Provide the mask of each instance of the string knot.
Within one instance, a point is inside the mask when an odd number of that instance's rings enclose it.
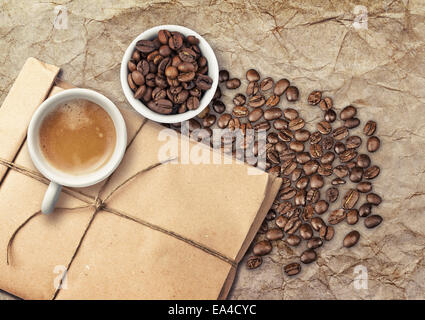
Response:
[[[94,209],[95,207],[96,211],[99,211],[105,208],[106,205],[105,204],[99,197],[96,197],[94,204]]]

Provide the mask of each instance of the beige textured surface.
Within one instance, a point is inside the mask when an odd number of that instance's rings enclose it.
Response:
[[[383,196],[384,203],[375,211],[384,217],[384,223],[374,231],[366,230],[360,223],[354,227],[362,233],[361,243],[350,250],[341,248],[341,240],[347,227],[338,225],[336,238],[320,251],[319,260],[307,268],[296,278],[289,279],[282,274],[282,264],[293,261],[290,250],[281,243],[257,270],[249,271],[241,267],[230,297],[236,299],[347,298],[425,298],[425,263],[424,259],[425,231],[424,201],[425,191],[423,151],[425,144],[425,115],[423,111],[425,76],[425,47],[424,43],[425,9],[422,1],[401,1],[393,0],[362,2],[368,9],[368,30],[357,30],[352,26],[355,5],[348,1],[254,1],[250,2],[214,1],[205,2],[184,0],[167,4],[162,1],[120,1],[89,2],[76,0],[64,2],[68,10],[68,29],[58,30],[53,27],[54,9],[61,1],[0,1],[0,102],[4,99],[26,58],[32,56],[62,67],[65,78],[76,86],[92,88],[104,93],[120,105],[125,105],[119,82],[119,67],[123,52],[134,37],[147,28],[160,24],[182,24],[199,32],[211,43],[221,66],[230,70],[233,75],[241,77],[247,68],[256,67],[261,73],[276,78],[287,77],[301,89],[301,102],[296,104],[304,118],[310,121],[322,115],[319,111],[306,105],[307,94],[314,89],[321,89],[333,97],[337,110],[350,103],[358,106],[362,123],[370,118],[378,121],[378,133],[382,140],[382,149],[372,158],[383,170],[374,185],[375,191]],[[354,288],[354,269],[358,264],[368,268],[368,290]]]

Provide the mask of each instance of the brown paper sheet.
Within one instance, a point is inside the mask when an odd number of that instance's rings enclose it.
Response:
[[[360,224],[354,227],[362,233],[361,243],[350,251],[341,247],[341,240],[348,227],[341,225],[337,230],[336,238],[319,252],[319,260],[294,278],[285,277],[282,272],[282,265],[295,260],[303,248],[291,249],[281,244],[277,246],[259,269],[248,271],[242,264],[229,298],[237,299],[425,299],[425,261],[424,257],[425,237],[425,196],[424,164],[422,150],[425,145],[425,115],[423,111],[425,76],[425,36],[423,30],[425,23],[425,6],[422,0],[346,1],[226,1],[202,1],[180,0],[178,4],[155,0],[143,1],[128,0],[117,2],[73,0],[64,4],[68,13],[67,29],[57,29],[52,26],[57,2],[38,1],[32,5],[19,6],[13,1],[3,3],[0,24],[0,100],[4,100],[18,74],[24,59],[32,55],[50,63],[62,66],[67,80],[78,86],[94,88],[104,93],[123,108],[127,105],[118,80],[119,68],[123,53],[131,41],[143,30],[161,24],[181,24],[197,31],[207,39],[215,51],[221,67],[230,70],[232,75],[243,78],[247,68],[255,67],[260,73],[277,79],[285,77],[298,86],[302,96],[297,104],[281,103],[281,107],[294,106],[307,121],[308,130],[312,128],[312,122],[322,116],[320,111],[307,105],[307,95],[311,90],[320,89],[333,98],[337,111],[349,104],[357,105],[362,125],[369,119],[378,120],[378,133],[382,141],[382,149],[373,156],[373,161],[381,166],[382,171],[374,186],[374,190],[385,198],[377,212],[385,218],[384,223],[375,230],[367,230]],[[356,289],[354,285],[356,265],[364,265],[368,271],[368,289]],[[356,5],[362,5],[367,9],[368,29],[354,29]],[[230,108],[235,91],[224,91],[224,100]],[[33,22],[24,25],[22,21]]]
[[[224,255],[237,263],[243,256],[271,205],[280,185],[280,180],[242,163],[224,164],[176,164],[163,165],[138,177],[113,195],[107,203],[108,207],[171,231]],[[233,279],[232,265],[188,243],[105,211],[100,211],[88,230],[80,249],[67,274],[65,284],[55,298],[62,299],[213,299],[226,297]],[[52,299],[56,291],[54,285],[60,275],[60,269],[68,265],[94,212],[94,208],[85,208],[71,211],[59,209],[50,216],[40,216],[35,218],[22,229],[14,241],[11,253],[11,266],[6,264],[6,248],[11,235],[22,222],[38,210],[47,185],[11,170],[0,189],[0,221],[3,231],[0,235],[0,248],[5,248],[0,260],[0,288],[22,298],[37,299]],[[159,149],[165,144],[158,139],[159,132],[166,128],[151,122],[143,122],[141,117],[129,110],[123,114],[128,125],[129,147],[122,163],[99,196],[104,198],[118,185],[137,172],[158,161]],[[84,207],[85,203],[68,194],[62,193],[58,208]],[[16,160],[17,164],[34,171],[25,143]],[[190,147],[189,151],[198,147],[212,155],[211,149],[182,137]],[[78,190],[88,195],[99,193],[100,185]],[[53,87],[51,95],[63,90],[58,87]],[[42,91],[37,85],[32,85],[35,90]],[[27,108],[36,109],[36,103]],[[252,169],[257,174],[249,174]],[[9,138],[5,135],[0,141]],[[182,144],[180,139],[175,141]]]

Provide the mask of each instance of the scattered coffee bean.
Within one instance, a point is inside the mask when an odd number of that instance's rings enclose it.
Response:
[[[281,117],[282,115],[282,110],[279,108],[269,108],[271,109],[267,109],[264,113],[264,119],[267,120],[275,120]]]
[[[380,196],[374,193],[369,193],[366,197],[367,202],[377,206],[382,202],[382,200]]]
[[[220,70],[219,73],[219,82],[227,82],[225,81],[229,80],[229,72],[226,70]]]
[[[321,215],[325,213],[328,209],[329,205],[328,204],[325,200],[319,200],[314,206],[314,212],[315,210],[316,214]]]
[[[344,121],[353,118],[357,113],[357,111],[355,107],[351,106],[347,106],[341,111],[340,115],[340,119]]]
[[[321,247],[323,244],[323,240],[321,238],[317,237],[312,237],[307,243],[307,247],[310,249],[315,249]]]
[[[296,101],[298,100],[299,94],[298,88],[294,86],[289,86],[286,90],[286,92],[285,92],[287,100],[291,102]]]
[[[240,87],[241,83],[241,81],[237,78],[234,78],[230,79],[225,82],[227,90],[228,89],[236,89]]]
[[[302,239],[306,240],[311,239],[313,235],[313,231],[311,226],[307,223],[305,223],[301,225],[299,231],[300,229],[300,235]]]
[[[349,170],[347,166],[343,165],[338,165],[333,169],[333,173],[338,177],[340,178],[344,178],[344,177],[348,176],[349,172]]]
[[[362,181],[357,184],[357,190],[362,193],[367,193],[371,191],[372,189],[372,184],[370,182]]]
[[[300,261],[305,264],[308,264],[313,262],[317,259],[317,255],[315,251],[312,249],[308,249],[302,253],[300,257]]]
[[[301,238],[299,236],[292,234],[293,235],[289,235],[286,239],[286,243],[291,246],[295,246],[294,247],[299,245],[301,241]]]
[[[365,203],[361,205],[359,209],[359,216],[362,217],[366,217],[370,215],[372,210],[372,205],[369,203]]]
[[[361,181],[363,177],[363,169],[357,166],[352,169],[351,170],[349,178],[352,182],[356,183]]]
[[[253,248],[253,253],[258,256],[262,256],[267,254],[271,252],[272,250],[272,246],[270,242],[266,240],[262,240],[262,241],[257,242]]]
[[[353,246],[358,242],[360,238],[360,234],[358,231],[354,230],[353,230],[346,235],[343,241],[343,246],[347,248],[349,248]]]
[[[332,127],[330,123],[326,121],[322,121],[318,123],[317,126],[318,131],[322,134],[325,135],[329,134],[331,131]]]
[[[322,93],[319,91],[312,91],[308,97],[308,103],[311,105],[316,105],[321,101]]]
[[[363,131],[363,133],[367,136],[371,136],[375,133],[377,125],[375,121],[369,120],[365,125]]]
[[[359,193],[358,191],[354,189],[351,189],[347,191],[343,199],[343,201],[342,205],[344,209],[353,209],[359,199]]]
[[[279,228],[271,228],[273,229],[269,229],[266,233],[266,238],[271,241],[279,240],[283,238],[284,234],[282,230]]]
[[[246,72],[246,79],[251,82],[252,81],[256,81],[260,80],[260,76],[258,72],[256,70],[252,69],[251,69]]]
[[[347,222],[349,225],[353,225],[357,223],[359,219],[358,211],[355,209],[351,209],[347,211],[346,218]]]
[[[383,218],[379,215],[369,215],[364,221],[364,225],[368,228],[374,228],[380,224],[383,220]]]
[[[364,177],[367,179],[373,179],[378,176],[380,172],[380,168],[378,166],[374,165],[366,169],[364,173]]]
[[[288,276],[292,276],[298,274],[301,270],[301,265],[297,263],[293,263],[289,264],[284,267],[284,271]]]
[[[329,122],[332,123],[336,120],[337,116],[335,111],[332,109],[328,110],[324,113],[324,119]]]
[[[369,156],[365,154],[361,154],[357,157],[357,161],[356,163],[358,167],[362,168],[366,168],[370,166],[371,161]]]
[[[290,84],[290,82],[286,79],[281,79],[277,81],[273,90],[273,93],[278,96],[280,96],[286,91]]]
[[[252,256],[248,258],[247,263],[247,268],[250,269],[255,269],[259,267],[262,263],[262,258],[259,256]]]
[[[367,150],[370,152],[375,152],[379,149],[380,145],[380,140],[379,138],[375,136],[371,136],[367,141]]]
[[[336,201],[338,199],[339,193],[338,189],[334,187],[330,187],[326,192],[326,197],[328,201],[328,202],[332,203]]]
[[[319,106],[321,110],[326,111],[332,109],[333,105],[333,102],[331,98],[329,97],[325,97],[319,102]]]

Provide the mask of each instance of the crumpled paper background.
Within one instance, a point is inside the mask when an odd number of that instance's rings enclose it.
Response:
[[[289,278],[283,274],[282,266],[296,260],[303,248],[290,249],[280,240],[258,270],[247,270],[244,264],[240,266],[237,277],[229,298],[234,299],[425,299],[425,182],[424,178],[425,116],[422,105],[425,101],[425,5],[418,0],[355,1],[239,1],[135,1],[12,1],[0,0],[0,103],[2,102],[27,57],[32,56],[63,68],[63,78],[79,87],[92,88],[105,94],[121,107],[127,106],[119,82],[119,68],[122,56],[129,43],[146,28],[161,24],[180,24],[196,30],[209,41],[216,53],[220,66],[229,70],[232,76],[243,78],[246,70],[254,66],[263,76],[272,76],[275,80],[285,77],[300,88],[301,100],[294,104],[309,125],[322,116],[318,108],[308,106],[306,100],[309,92],[317,88],[333,98],[337,110],[351,103],[358,107],[362,126],[369,118],[378,121],[378,134],[382,141],[381,150],[372,156],[372,161],[381,167],[381,174],[374,182],[374,191],[382,196],[385,201],[373,211],[384,217],[383,225],[368,231],[361,221],[353,227],[363,235],[358,245],[350,249],[342,248],[342,237],[351,229],[344,223],[337,225],[335,238],[320,249],[318,261],[308,266],[297,277]],[[67,28],[58,30],[54,23],[57,5],[63,5],[68,15]],[[367,29],[355,28],[357,4],[367,8]],[[224,91],[226,102],[230,102],[235,91]],[[359,279],[366,276],[367,269],[367,290]],[[13,298],[0,292],[0,299]],[[288,107],[285,100],[279,106]],[[361,267],[364,273],[356,273]]]

